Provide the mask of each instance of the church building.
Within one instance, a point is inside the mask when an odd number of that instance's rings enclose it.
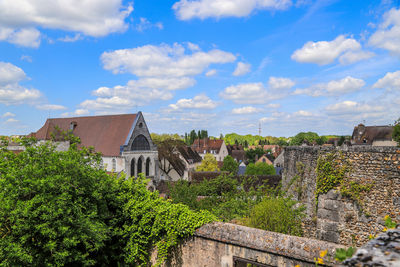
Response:
[[[41,128],[37,132],[30,134],[40,140],[52,140],[52,136],[59,130],[71,133],[80,138],[81,142],[80,146],[93,147],[95,151],[102,153],[103,166],[106,171],[113,172],[123,172],[130,176],[136,176],[140,173],[153,180],[159,180],[158,155],[157,148],[152,140],[142,113],[138,112],[137,114],[128,114],[61,118],[49,118]]]

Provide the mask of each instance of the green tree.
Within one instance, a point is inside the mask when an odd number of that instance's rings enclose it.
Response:
[[[246,153],[246,157],[249,163],[255,163],[256,159],[256,155],[259,158],[265,154],[265,152],[262,148],[258,147],[254,148],[256,149],[250,149],[245,152]]]
[[[275,169],[273,165],[270,165],[264,162],[258,162],[256,163],[251,163],[247,165],[245,173],[247,175],[274,175],[276,174]]]
[[[219,171],[217,159],[216,161],[215,157],[211,154],[207,153],[201,163],[196,169],[196,171]]]
[[[325,141],[319,137],[317,133],[311,132],[301,132],[296,135],[290,140],[290,145],[293,146],[297,146],[302,145],[304,141],[306,141],[310,143],[316,142],[318,142],[316,143]]]
[[[186,206],[173,204],[160,198],[156,192],[151,192],[146,189],[147,181],[142,177],[126,179],[108,175],[100,166],[100,155],[87,148],[77,149],[77,144],[72,144],[69,150],[64,152],[56,151],[55,146],[48,144],[38,145],[31,139],[21,141],[26,150],[16,155],[6,149],[6,142],[2,142],[0,151],[0,266],[108,266],[143,265],[148,263],[151,247],[158,247],[159,264],[165,259],[171,247],[177,244],[178,240],[193,233],[196,228],[216,218],[207,212],[195,213]]]
[[[397,142],[400,147],[400,117],[395,123],[393,130],[392,135],[393,140]]]
[[[225,171],[234,174],[234,175],[237,174],[239,168],[239,164],[236,162],[234,158],[229,155],[225,157],[223,161],[223,167],[222,165],[221,171]]]

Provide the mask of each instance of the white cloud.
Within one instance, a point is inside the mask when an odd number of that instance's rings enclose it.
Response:
[[[114,73],[131,73],[137,76],[148,77],[176,77],[193,76],[201,73],[211,64],[220,64],[232,62],[237,59],[233,54],[216,49],[206,52],[198,51],[187,54],[185,47],[176,43],[172,46],[164,44],[159,46],[147,45],[131,49],[123,49],[110,52],[105,52],[101,55],[101,59],[106,70],[110,70]]]
[[[7,112],[2,115],[3,118],[10,117],[15,117],[16,115],[10,112]]]
[[[203,19],[211,17],[219,18],[224,17],[243,17],[247,16],[256,10],[263,10],[267,9],[272,10],[284,10],[290,7],[292,4],[292,0],[245,0],[247,1],[239,0],[194,0],[190,1],[186,0],[181,0],[175,3],[172,7],[175,11],[176,16],[181,20],[188,20],[194,18],[198,18]]]
[[[266,102],[270,97],[266,89],[262,83],[244,83],[242,84],[234,85],[227,87],[224,91],[220,93],[220,96],[225,99],[229,99],[238,104],[261,104]]]
[[[270,89],[275,90],[283,90],[292,88],[295,84],[292,80],[288,78],[276,77],[270,77],[268,83]]]
[[[20,58],[21,60],[26,61],[30,63],[32,63],[32,61],[33,61],[31,56],[26,55],[22,55]]]
[[[261,109],[250,106],[245,106],[247,107],[235,108],[232,110],[233,115],[234,114],[250,114],[260,112],[260,110]]]
[[[43,104],[41,105],[37,105],[36,108],[42,110],[63,110],[67,109],[67,108],[61,105],[49,104]]]
[[[164,28],[162,23],[160,22],[154,23],[154,24],[149,21],[148,19],[142,17],[138,20],[140,21],[139,24],[137,24],[135,28],[136,28],[137,31],[142,32],[146,30],[154,27],[160,29],[158,30],[162,30]]]
[[[6,120],[5,123],[15,123],[20,121],[13,118],[10,118]]]
[[[314,85],[308,88],[302,89],[296,89],[293,95],[298,95],[303,94],[315,97],[324,96],[333,96],[345,94],[357,91],[361,89],[366,83],[361,79],[354,78],[350,76],[348,76],[340,80],[334,80],[327,83],[322,83]]]
[[[61,117],[68,117],[77,116],[88,115],[90,113],[89,110],[85,109],[77,109],[73,112],[66,112],[61,114]]]
[[[209,77],[213,76],[217,74],[217,70],[213,69],[208,71],[205,73],[205,76]]]
[[[359,42],[352,38],[347,38],[343,35],[339,35],[337,38],[331,41],[307,42],[302,48],[295,51],[291,56],[292,59],[298,62],[305,63],[313,63],[321,65],[324,65],[332,63],[338,58],[340,63],[344,64],[348,64],[356,62],[365,59],[370,58],[374,54],[369,52],[365,52],[361,50],[361,46]]]
[[[359,113],[363,113],[365,114],[384,111],[384,106],[374,106],[367,104],[363,104],[353,101],[344,101],[339,103],[328,105],[325,109],[329,115],[347,115],[347,114],[351,115],[356,115]]]
[[[33,89],[28,89],[20,85],[19,82],[27,78],[25,72],[21,69],[13,64],[4,62],[0,62],[0,103],[7,105],[11,105],[27,103],[32,103],[38,100],[42,95],[39,90]]]
[[[238,62],[236,67],[233,73],[234,76],[241,76],[247,74],[251,69],[251,64],[249,64],[242,62]]]
[[[66,36],[62,38],[58,38],[58,41],[65,42],[75,42],[79,40],[82,40],[83,38],[83,36],[79,33],[78,33],[73,36]]]
[[[218,104],[207,96],[203,94],[195,96],[193,99],[181,99],[176,102],[176,104],[170,104],[169,106],[173,111],[185,109],[211,109],[216,108]]]
[[[400,55],[400,9],[394,8],[384,14],[384,19],[382,23],[378,27],[377,31],[371,36],[369,40],[369,44],[377,47],[385,49],[396,55]]]
[[[309,117],[314,115],[311,113],[311,112],[303,110],[300,110],[293,113],[294,116],[298,116]]]
[[[277,120],[277,118],[271,117],[263,117],[259,119],[259,122],[262,123],[272,122]]]
[[[40,33],[37,29],[38,27],[43,28],[76,32],[95,37],[105,36],[114,32],[121,32],[126,30],[128,26],[125,22],[125,18],[129,16],[133,9],[131,5],[124,7],[121,0],[106,0],[74,1],[73,3],[69,0],[47,1],[45,3],[41,0],[20,0],[18,1],[0,1],[0,40],[6,41],[24,46],[33,47],[38,47],[40,43]]]
[[[276,109],[281,107],[281,104],[277,103],[273,104],[268,104],[267,107],[268,108]]]
[[[389,72],[382,78],[377,81],[373,86],[373,88],[383,88],[389,90],[396,91],[396,90],[400,92],[400,71],[395,71],[397,72]]]

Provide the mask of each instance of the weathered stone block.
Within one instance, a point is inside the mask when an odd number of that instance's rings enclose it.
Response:
[[[320,209],[317,214],[318,219],[330,220],[332,221],[339,222],[339,212],[334,210]]]

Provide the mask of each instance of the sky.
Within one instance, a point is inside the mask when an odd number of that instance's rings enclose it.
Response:
[[[0,0],[0,135],[28,134],[39,129],[48,118],[130,113],[142,111],[151,132],[184,134],[192,129],[207,129],[210,135],[218,136],[222,133],[258,134],[260,125],[262,136],[292,136],[301,131],[314,131],[321,135],[331,134],[350,135],[356,124],[377,125],[393,124],[400,116],[400,0],[161,0]]]

